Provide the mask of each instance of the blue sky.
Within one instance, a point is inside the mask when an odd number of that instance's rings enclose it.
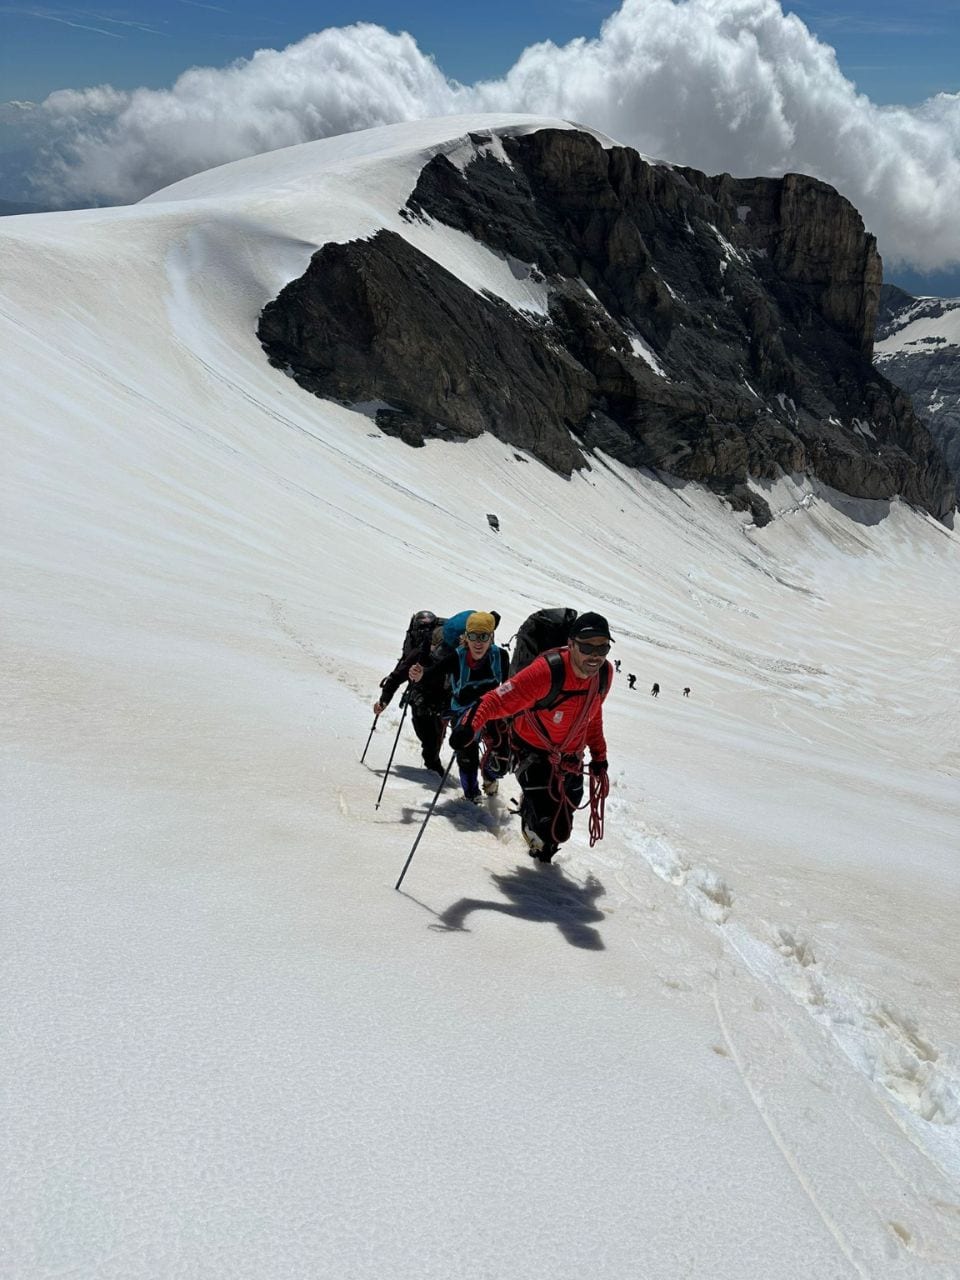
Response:
[[[202,2],[198,0],[136,0],[122,5],[0,4],[0,97],[39,100],[54,90],[108,84],[121,89],[166,87],[190,65],[222,66],[263,47],[281,48],[323,28],[365,21],[412,33],[423,53],[432,55],[444,73],[465,83],[503,75],[526,46],[548,38],[561,45],[578,36],[597,36],[601,23],[618,5],[598,0],[487,0],[479,7],[452,0],[412,0],[402,5],[381,0],[337,0],[311,4],[298,0]],[[947,0],[845,0],[841,3],[784,5],[836,51],[842,72],[877,104],[915,104],[941,91],[960,91],[960,2]]]

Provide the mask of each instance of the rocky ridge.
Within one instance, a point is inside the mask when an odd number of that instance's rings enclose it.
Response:
[[[943,520],[955,506],[956,492],[938,448],[904,396],[871,363],[881,284],[881,260],[855,209],[832,188],[809,177],[735,179],[646,161],[630,148],[604,146],[585,132],[543,129],[533,133],[472,133],[469,160],[456,163],[441,153],[426,164],[402,214],[410,225],[451,227],[483,245],[518,278],[544,289],[544,314],[523,310],[492,294],[476,292],[395,231],[384,230],[366,240],[323,245],[301,278],[290,283],[262,313],[258,333],[269,358],[312,393],[346,403],[379,402],[378,426],[416,446],[428,437],[473,438],[487,430],[568,475],[596,448],[633,467],[653,468],[708,485],[764,523],[770,510],[748,482],[804,472],[849,495],[879,499],[901,496]]]

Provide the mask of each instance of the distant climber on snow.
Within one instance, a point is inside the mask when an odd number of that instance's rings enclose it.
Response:
[[[635,689],[637,679],[636,675],[632,673],[628,673],[627,679],[628,681],[628,689]]]
[[[650,691],[652,697],[658,697],[660,692],[660,687],[658,682],[654,682]]]

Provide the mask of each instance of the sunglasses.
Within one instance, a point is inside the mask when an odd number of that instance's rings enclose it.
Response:
[[[466,636],[468,641],[483,642],[492,639],[493,633],[488,631],[467,631]]]
[[[588,644],[578,639],[574,639],[574,643],[581,652],[586,655],[605,656],[609,653],[611,646],[609,642],[603,642],[595,644]]]

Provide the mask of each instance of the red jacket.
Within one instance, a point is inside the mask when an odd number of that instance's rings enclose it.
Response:
[[[608,661],[606,689],[600,694],[600,677],[581,678],[572,670],[568,647],[560,650],[564,663],[563,692],[583,692],[583,697],[562,698],[551,708],[535,712],[528,710],[551,691],[552,677],[547,659],[542,655],[480,700],[473,718],[473,727],[479,731],[488,721],[515,715],[514,732],[525,742],[539,751],[546,749],[540,733],[565,754],[582,755],[585,746],[589,747],[592,760],[607,759],[601,706],[611,684],[612,670]]]

